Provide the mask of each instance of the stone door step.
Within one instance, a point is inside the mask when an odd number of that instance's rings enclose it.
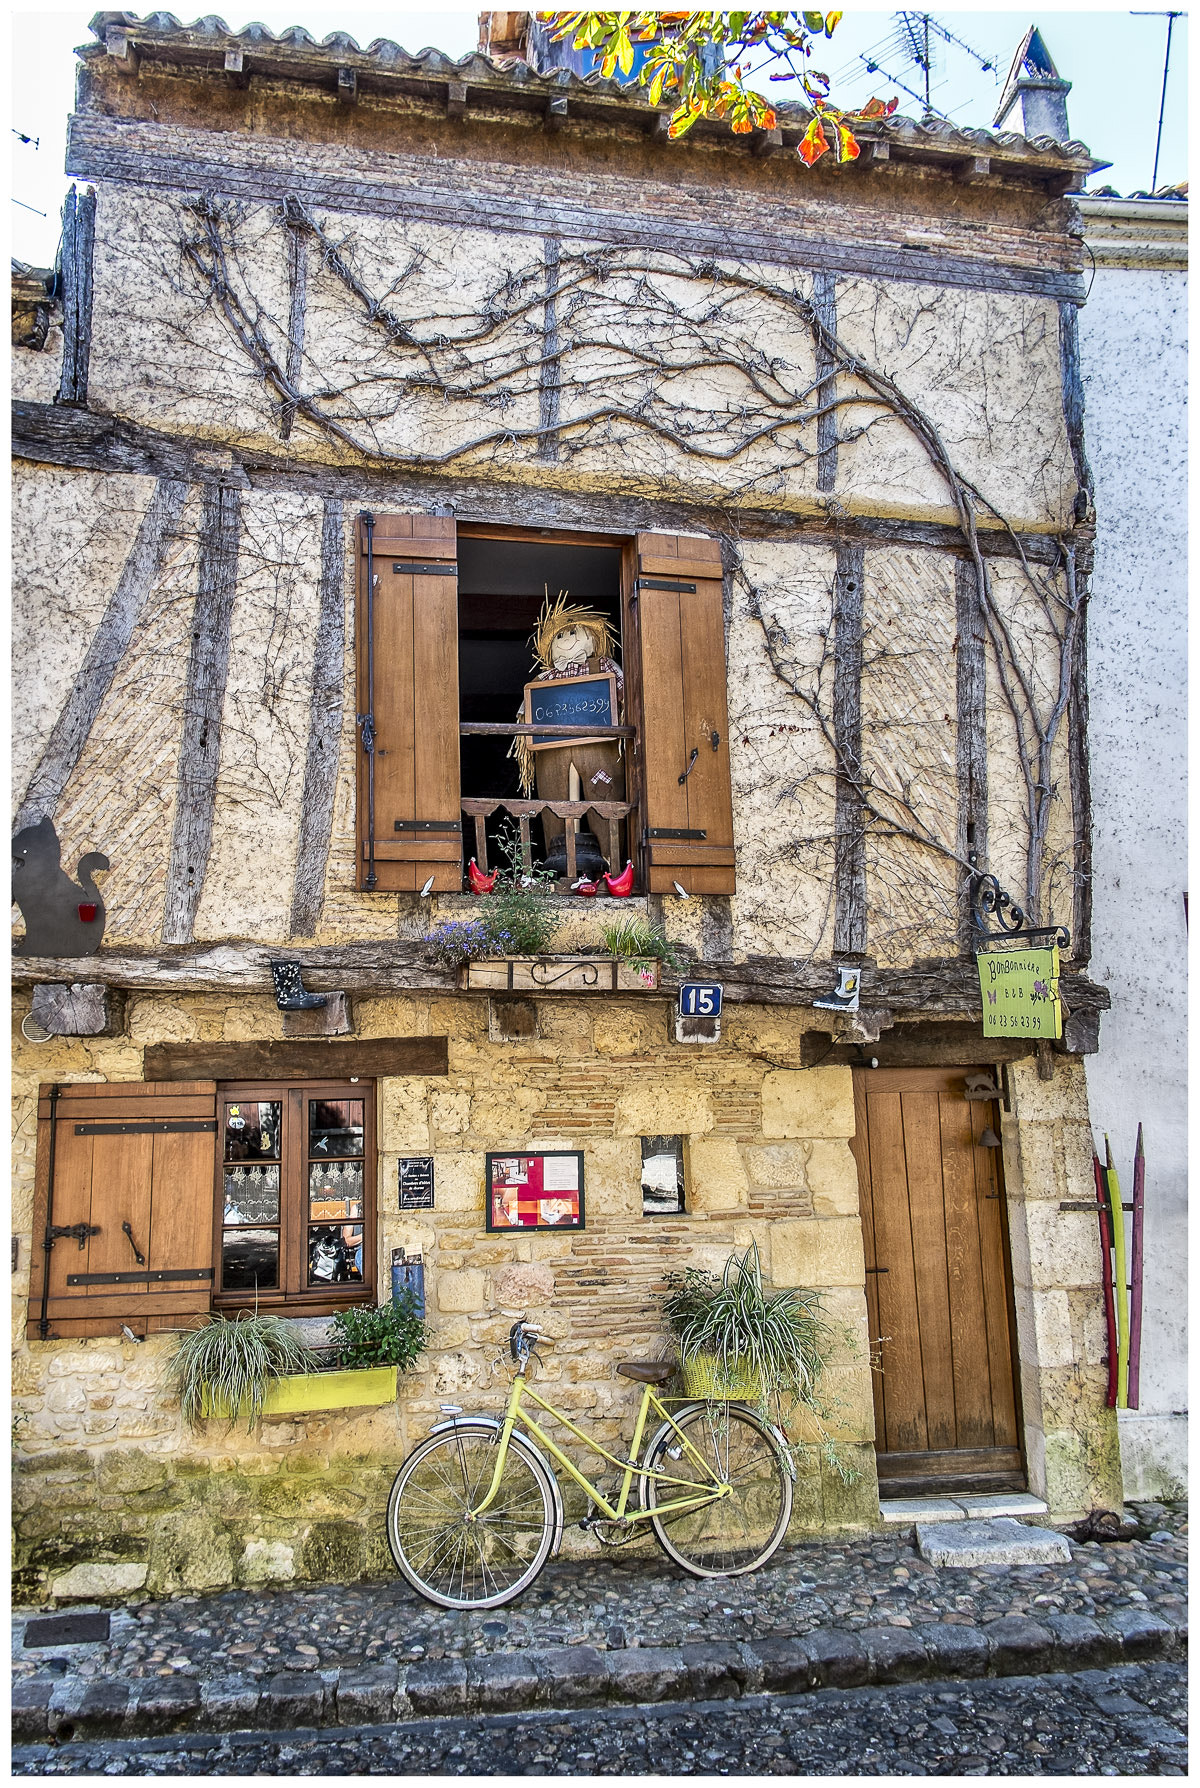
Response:
[[[1013,1518],[994,1517],[988,1519],[941,1523],[918,1523],[916,1529],[918,1552],[933,1565],[969,1568],[987,1565],[1014,1566],[1018,1565],[1069,1562],[1071,1556],[1069,1544],[1064,1536],[1049,1529],[1028,1526]]]
[[[1030,1493],[1011,1493],[946,1495],[881,1501],[881,1513],[885,1524],[910,1526],[918,1522],[944,1522],[983,1518],[1043,1516],[1049,1512],[1047,1503]]]

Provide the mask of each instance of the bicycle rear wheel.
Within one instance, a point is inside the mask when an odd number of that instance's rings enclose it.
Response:
[[[646,1468],[663,1475],[641,1479],[641,1507],[651,1510],[688,1496],[688,1484],[722,1483],[731,1486],[727,1493],[694,1510],[674,1515],[667,1509],[651,1518],[651,1526],[664,1552],[689,1573],[701,1577],[723,1577],[751,1572],[767,1562],[783,1540],[792,1510],[792,1477],[779,1442],[752,1411],[734,1404],[716,1402],[688,1405],[658,1431],[645,1457]]]
[[[511,1435],[496,1495],[476,1520],[468,1517],[486,1498],[494,1473],[500,1434],[490,1425],[459,1424],[452,1431],[430,1437],[413,1451],[394,1480],[387,1512],[387,1537],[397,1567],[417,1592],[433,1603],[451,1609],[494,1608],[513,1600],[537,1577],[550,1551],[555,1531],[554,1491],[547,1469],[533,1449],[517,1435]]]

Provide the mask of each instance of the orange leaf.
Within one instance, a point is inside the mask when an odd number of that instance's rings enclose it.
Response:
[[[814,118],[798,147],[798,153],[808,166],[812,166],[818,158],[829,150],[829,144],[824,132],[820,118]]]
[[[838,131],[840,150],[840,160],[844,162],[857,159],[860,153],[860,147],[849,128],[839,122],[837,127]]]
[[[871,119],[880,118],[886,115],[884,103],[879,98],[872,98],[861,110],[858,115],[865,119]]]
[[[731,123],[731,129],[734,134],[747,134],[752,132],[755,128],[752,122],[749,118],[739,118]]]

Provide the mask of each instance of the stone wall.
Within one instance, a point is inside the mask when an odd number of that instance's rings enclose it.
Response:
[[[854,1126],[849,1069],[796,1072],[769,1065],[795,1056],[807,1015],[740,1010],[729,1015],[720,1047],[690,1050],[669,1043],[666,1000],[539,1000],[540,1037],[526,1046],[490,1044],[486,999],[380,999],[355,1003],[358,1035],[449,1034],[450,1075],[379,1082],[379,1286],[385,1296],[392,1247],[423,1251],[433,1343],[391,1407],[264,1421],[252,1435],[215,1421],[189,1433],[161,1381],[170,1338],[29,1343],[24,1337],[31,1220],[33,1105],[39,1080],[137,1079],[145,1040],[278,1036],[280,1019],[272,1000],[183,996],[130,1000],[127,1038],[18,1045],[17,1227],[22,1238],[13,1309],[20,1467],[16,1497],[20,1593],[34,1598],[146,1587],[156,1592],[291,1577],[349,1577],[386,1568],[382,1516],[392,1476],[409,1448],[436,1421],[441,1400],[492,1410],[502,1403],[507,1378],[492,1371],[516,1308],[545,1327],[545,1381],[551,1397],[610,1446],[630,1430],[638,1393],[613,1371],[620,1357],[658,1357],[667,1344],[656,1310],[666,1272],[688,1265],[716,1268],[755,1241],[772,1283],[819,1288],[837,1337],[826,1380],[829,1432],[858,1481],[848,1486],[822,1457],[815,1428],[800,1463],[795,1520],[798,1531],[869,1525],[877,1519],[857,1178],[847,1140]],[[484,1152],[516,1145],[583,1149],[587,1227],[572,1234],[488,1235],[483,1228]],[[641,1210],[641,1134],[685,1135],[688,1214],[647,1220]],[[397,1157],[414,1152],[435,1157],[436,1205],[431,1213],[398,1212]]]
[[[795,1531],[829,1531],[878,1521],[858,1180],[848,1141],[855,1127],[849,1068],[790,1069],[812,1012],[732,1008],[719,1046],[690,1049],[669,1042],[669,1003],[656,997],[538,999],[539,1037],[520,1045],[490,1043],[485,998],[417,996],[356,1001],[357,1035],[447,1034],[451,1069],[445,1078],[402,1077],[379,1082],[379,1288],[385,1296],[393,1247],[423,1252],[433,1343],[390,1407],[266,1420],[251,1434],[214,1421],[188,1432],[161,1380],[170,1339],[28,1342],[24,1320],[29,1278],[34,1101],[40,1080],[138,1079],[146,1040],[278,1037],[281,1019],[271,999],[184,995],[130,999],[125,1037],[18,1045],[14,1313],[18,1472],[15,1496],[20,1594],[31,1598],[357,1575],[387,1569],[381,1521],[393,1472],[448,1399],[473,1410],[499,1407],[507,1379],[493,1369],[516,1309],[546,1330],[544,1381],[553,1399],[610,1445],[629,1432],[638,1393],[614,1373],[621,1357],[657,1357],[668,1345],[656,1309],[666,1273],[689,1264],[712,1269],[754,1241],[773,1285],[817,1288],[838,1335],[823,1383],[828,1431],[858,1480],[848,1486],[823,1457],[817,1430],[807,1427],[797,1489]],[[1087,1197],[1091,1162],[1081,1068],[1069,1061],[1048,1084],[1018,1063],[1005,1142],[1022,1388],[1032,1481],[1061,1513],[1113,1498],[1116,1430],[1104,1407],[1095,1220],[1059,1213],[1058,1202]],[[483,1229],[484,1153],[493,1148],[561,1146],[584,1150],[586,1227],[579,1232],[492,1236]],[[675,1218],[642,1217],[640,1135],[684,1135],[688,1214]],[[399,1213],[397,1158],[426,1152],[435,1158],[436,1202],[433,1212]]]

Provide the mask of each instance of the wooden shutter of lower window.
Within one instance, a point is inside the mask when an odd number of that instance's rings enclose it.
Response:
[[[120,1334],[123,1325],[137,1335],[178,1326],[210,1308],[213,1279],[216,1094],[215,1082],[94,1083],[40,1087],[32,1272],[27,1334],[30,1340]],[[49,1271],[48,1296],[43,1307],[43,1272]]]
[[[360,731],[358,758],[358,888],[376,891],[419,891],[432,876],[434,891],[459,891],[462,885],[456,524],[453,518],[423,515],[376,515],[370,553],[375,581],[370,617],[367,591],[368,529],[359,518],[356,640]],[[374,752],[364,750],[362,716],[374,717]],[[373,685],[368,663],[368,621],[373,629]],[[370,836],[372,758],[373,772],[374,843]]]
[[[727,706],[722,563],[718,540],[643,533],[637,537],[638,565],[636,604],[642,697],[642,799],[647,890],[670,893],[676,881],[689,893],[730,895],[736,890]]]

